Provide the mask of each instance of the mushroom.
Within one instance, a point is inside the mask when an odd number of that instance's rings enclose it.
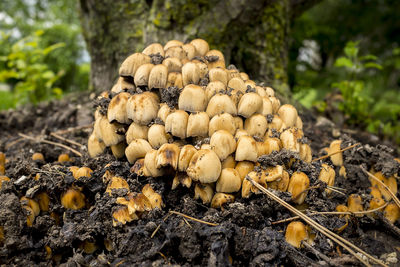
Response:
[[[207,204],[211,203],[214,193],[213,187],[209,184],[196,183],[194,191],[195,193],[194,199],[201,199],[203,204]]]
[[[210,139],[210,142],[211,148],[218,156],[221,161],[225,160],[228,156],[234,152],[236,148],[236,142],[232,134],[225,130],[219,130],[215,132],[214,132]]]
[[[209,46],[207,42],[205,40],[201,39],[195,39],[190,42],[190,44],[191,44],[195,47],[196,51],[196,56],[205,56],[206,54],[209,50]]]
[[[142,53],[134,53],[125,59],[121,66],[119,70],[119,75],[123,77],[134,77],[137,70],[141,65],[145,64],[150,63],[150,59],[151,60],[149,56]]]
[[[163,46],[159,43],[153,43],[149,45],[141,52],[144,54],[149,55],[147,56],[159,54],[163,57],[164,57],[164,51]]]
[[[289,183],[287,191],[291,193],[292,195],[292,201],[296,203],[297,204],[302,204],[304,201],[307,195],[307,191],[309,187],[310,182],[308,177],[305,173],[301,172],[295,172],[291,177]]]
[[[236,115],[237,114],[237,110],[235,105],[231,98],[228,95],[219,93],[211,97],[210,101],[208,103],[206,111],[210,118],[214,117],[215,116],[226,112],[232,115]]]
[[[232,168],[224,168],[226,169],[222,169],[220,176],[217,181],[216,186],[216,191],[218,192],[229,193],[233,193],[239,191],[241,187],[242,182],[238,171]]]
[[[209,127],[209,117],[206,112],[200,112],[196,113],[191,113],[188,118],[186,136],[189,137],[206,137],[208,133]]]
[[[146,153],[150,151],[152,148],[148,141],[143,139],[134,139],[128,146],[125,150],[125,154],[129,162],[129,163],[133,164],[136,160],[136,159],[145,157]]]
[[[188,120],[189,115],[184,111],[182,110],[175,110],[175,111],[171,113],[167,116],[165,124],[165,128],[166,132],[170,133],[174,136],[178,137],[182,139],[186,138],[186,135]]]
[[[184,110],[190,112],[200,112],[205,111],[205,110],[207,106],[207,100],[205,92],[201,87],[193,84],[189,84],[184,87],[184,88],[180,94],[178,103],[179,109]]]
[[[170,166],[175,170],[177,171],[180,152],[180,148],[175,144],[164,144],[158,149],[156,159],[156,167],[158,168]]]
[[[214,151],[206,149],[200,149],[193,155],[190,161],[189,165],[187,169],[187,173],[194,181],[198,181],[202,183],[212,183],[218,180],[221,172],[221,163],[217,155]]]
[[[168,142],[171,137],[170,135],[166,133],[164,125],[156,124],[152,124],[154,125],[151,125],[148,131],[148,135],[147,137],[148,141],[153,148],[156,149],[157,149],[162,145]]]
[[[156,118],[158,113],[159,103],[158,97],[154,93],[148,92],[144,92],[144,93],[132,95],[128,100],[127,105],[126,104],[128,118],[141,125],[146,125]]]
[[[249,93],[245,93],[241,98],[238,105],[238,114],[246,118],[248,118],[259,110],[262,106],[263,102],[261,97],[256,93],[251,92]]]
[[[235,161],[249,161],[256,162],[257,160],[258,154],[256,142],[251,136],[242,136],[238,138],[235,156]]]
[[[285,234],[285,238],[286,242],[293,246],[297,248],[300,248],[301,244],[301,242],[306,240],[308,239],[308,235],[306,227],[302,222],[298,221],[294,221],[288,224]]]

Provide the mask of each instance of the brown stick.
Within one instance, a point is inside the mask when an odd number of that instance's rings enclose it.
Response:
[[[50,135],[56,138],[71,144],[74,145],[81,147],[83,147],[85,146],[81,144],[72,140],[65,138],[53,132],[54,133],[50,133]]]
[[[71,132],[82,129],[89,128],[93,127],[93,123],[85,125],[82,126],[79,126],[75,127],[62,130],[55,131],[54,133],[59,134],[63,134]]]
[[[366,170],[361,166],[360,165],[361,170],[371,178],[373,179],[381,185],[392,197],[392,198],[399,208],[400,208],[400,201],[393,192],[392,192],[388,186],[387,186],[379,179],[374,175]]]
[[[347,240],[334,233],[328,229],[319,224],[313,220],[308,216],[302,213],[292,206],[265,188],[248,176],[246,177],[249,181],[261,191],[269,197],[277,202],[298,216],[307,223],[314,228],[331,239],[344,248],[350,253],[354,256],[362,263],[367,266],[372,266],[358,255],[354,250],[359,252],[379,265],[387,267],[383,262],[373,257],[353,244]]]
[[[212,226],[218,226],[218,224],[207,222],[190,216],[176,211],[169,211],[169,213],[175,214],[186,218],[197,222]]]
[[[328,212],[312,212],[309,214],[310,216],[317,215],[356,215],[360,214],[364,215],[366,214],[373,213],[382,209],[386,207],[389,203],[386,203],[380,207],[370,210],[366,211],[352,212],[338,212],[334,211]],[[270,224],[277,224],[286,222],[298,219],[300,218],[299,216],[296,216],[273,222]]]
[[[33,137],[20,133],[18,135],[24,138],[37,142],[39,142],[61,147],[70,151],[81,157],[83,155],[80,152],[72,148],[67,146],[60,143],[50,141],[43,139],[36,139]]]
[[[356,146],[360,145],[360,143],[355,143],[357,144],[352,145],[340,150],[328,154],[312,160],[312,162],[313,162],[327,158],[331,156],[342,152],[355,147]]]

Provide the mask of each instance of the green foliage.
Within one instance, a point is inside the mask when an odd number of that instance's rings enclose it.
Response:
[[[3,104],[11,99],[8,96],[0,99],[0,109],[15,107],[17,103],[22,104],[26,102],[31,102],[35,103],[49,97],[57,97],[64,93],[88,89],[89,70],[88,66],[88,56],[85,56],[84,43],[81,32],[77,9],[77,1],[63,0],[42,0],[38,1],[14,0],[2,0],[0,4],[0,9],[4,19],[0,20],[0,32],[7,34],[1,38],[0,55],[8,59],[0,61],[0,71],[9,72],[6,76],[11,74],[12,69],[18,70],[18,78],[12,77],[3,77],[2,81],[7,83],[14,91],[3,94],[11,95],[13,100],[11,104]],[[26,69],[22,65],[8,66],[10,60],[17,60],[7,57],[12,54],[16,57],[25,54],[26,58],[19,58],[18,62],[25,61],[27,65]],[[63,48],[56,49],[62,42]],[[35,55],[31,62],[29,56]],[[22,50],[17,53],[16,49]]]
[[[54,51],[65,46],[63,43],[58,43],[42,48],[39,46],[40,40],[40,36],[43,35],[43,31],[36,31],[34,35],[23,38],[15,43],[11,45],[9,41],[9,35],[2,33],[2,37],[0,41],[0,47],[7,47],[7,49],[0,51],[0,60],[1,64],[0,73],[0,82],[12,85],[13,99],[11,106],[28,103],[28,102],[36,104],[41,101],[56,97],[62,96],[62,90],[54,86],[55,82],[65,73],[63,71],[53,72],[45,62],[45,58]]]
[[[400,52],[397,48],[393,50],[391,56],[379,63],[379,59],[376,56],[369,54],[363,56],[359,55],[360,51],[358,42],[348,42],[343,51],[344,55],[338,57],[334,62],[333,67],[324,71],[320,76],[318,71],[314,71],[309,69],[304,71],[302,80],[303,84],[295,87],[295,98],[308,107],[315,107],[318,111],[322,112],[326,111],[327,107],[333,102],[337,104],[336,108],[344,114],[347,124],[364,128],[372,133],[379,134],[383,137],[389,138],[400,144],[400,96],[395,88],[385,88],[390,81],[387,81],[387,70],[390,69],[400,71]],[[341,99],[338,104],[330,98],[336,90],[340,93]]]
[[[339,89],[343,98],[343,102],[340,103],[339,108],[344,114],[348,116],[350,123],[360,123],[368,119],[369,113],[368,106],[372,104],[372,99],[369,95],[365,93],[365,84],[363,80],[358,79],[360,73],[364,73],[365,69],[377,69],[381,70],[382,66],[376,62],[376,57],[372,55],[362,56],[358,56],[359,50],[357,42],[348,42],[344,49],[344,56],[337,58],[334,64],[335,67],[344,68],[346,77],[345,79],[338,82],[332,83],[332,87]]]

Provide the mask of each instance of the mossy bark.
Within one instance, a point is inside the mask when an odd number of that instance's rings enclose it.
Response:
[[[287,96],[288,92],[287,81],[288,37],[292,4],[290,0],[271,1],[247,0],[146,0],[80,0],[81,19],[85,38],[91,58],[91,84],[96,91],[108,90],[116,80],[120,63],[131,53],[142,50],[145,46],[153,42],[164,43],[169,40],[174,39],[186,41],[196,38],[203,38],[209,42],[211,47],[223,51],[227,63],[234,64],[240,69],[248,73],[252,79],[274,86],[283,94]]]

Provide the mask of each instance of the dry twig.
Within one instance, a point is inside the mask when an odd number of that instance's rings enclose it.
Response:
[[[218,226],[218,224],[212,223],[198,219],[182,213],[175,211],[169,211],[169,213],[178,215],[194,221],[208,225],[213,226]]]
[[[83,155],[80,152],[72,148],[67,146],[60,143],[49,141],[45,139],[39,139],[20,133],[18,135],[26,139],[28,139],[36,142],[49,144],[52,145],[61,147],[70,151],[81,157]]]
[[[388,267],[382,261],[375,258],[353,244],[347,240],[334,233],[328,229],[319,224],[313,220],[308,216],[302,213],[292,206],[256,182],[248,176],[246,178],[255,186],[261,191],[269,197],[277,202],[298,216],[307,223],[314,228],[341,246],[358,259],[362,263],[366,266],[372,266],[367,262],[359,255],[353,250],[355,250],[362,254],[374,262],[382,266]]]
[[[318,215],[358,215],[362,214],[363,215],[375,212],[385,208],[389,203],[385,203],[383,206],[370,210],[366,211],[352,212],[339,212],[335,211],[327,212],[313,212],[309,213],[309,216]],[[270,224],[277,224],[286,222],[298,219],[300,218],[299,216],[296,216],[273,222]]]
[[[82,126],[79,126],[75,127],[62,130],[55,131],[54,133],[59,134],[63,134],[71,132],[78,130],[85,129],[85,128],[89,128],[93,127],[93,123],[85,125]]]
[[[83,147],[85,146],[77,142],[63,137],[55,133],[51,133],[50,135],[56,138],[71,144],[74,145],[75,145],[79,147]]]
[[[352,145],[340,150],[328,154],[312,160],[312,162],[313,162],[327,158],[331,156],[342,152],[357,146],[361,144],[359,143],[355,143],[357,144]]]

